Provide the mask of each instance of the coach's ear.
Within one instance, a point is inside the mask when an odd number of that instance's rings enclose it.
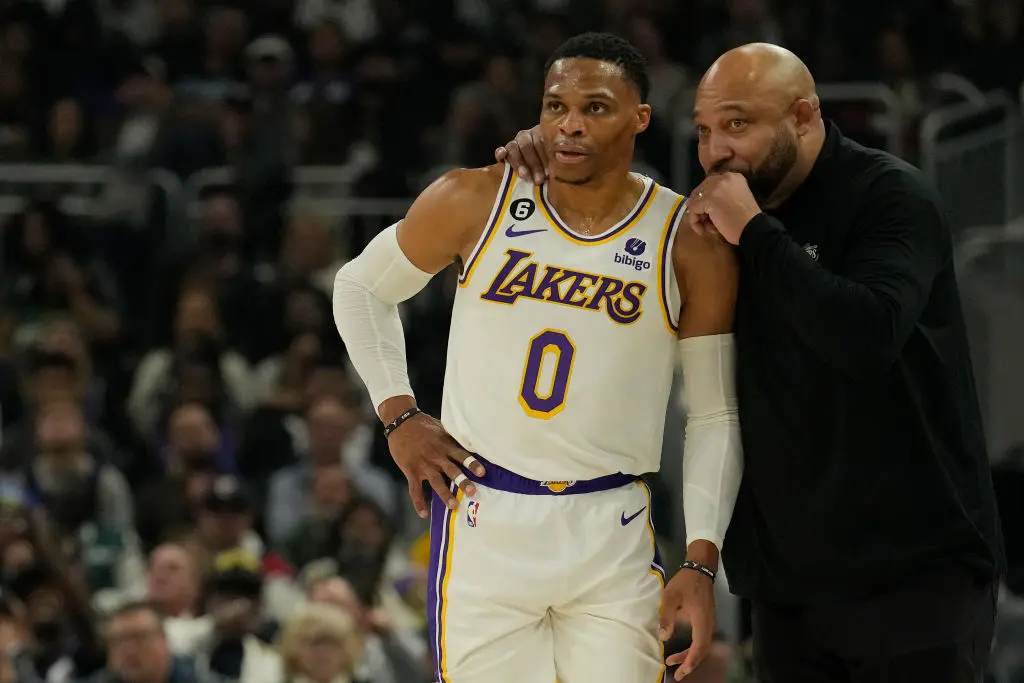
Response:
[[[650,105],[644,104],[640,104],[637,108],[637,115],[635,132],[638,134],[643,132],[649,127],[651,116],[651,109]]]

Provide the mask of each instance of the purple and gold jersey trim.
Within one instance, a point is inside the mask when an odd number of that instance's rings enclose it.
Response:
[[[599,235],[591,236],[580,235],[567,226],[552,208],[547,196],[548,185],[535,186],[534,195],[544,217],[557,231],[572,242],[582,245],[598,245],[607,243],[623,233],[640,221],[651,205],[658,190],[658,185],[652,180],[631,212],[624,219],[607,231]]]
[[[464,287],[468,285],[475,267],[493,239],[501,222],[502,217],[507,209],[512,195],[516,177],[511,166],[506,164],[502,182],[486,226],[476,246],[465,263],[459,278],[459,286]]]
[[[674,266],[672,255],[672,248],[674,240],[685,205],[686,197],[680,196],[677,200],[663,231],[659,247],[658,272],[661,307],[664,321],[669,332],[677,335],[679,327],[678,320],[679,311],[673,311],[670,304],[671,298],[669,289],[671,282],[670,275]]]
[[[656,531],[653,520],[653,498],[652,493],[648,485],[644,481],[640,480],[640,485],[644,488],[647,495],[648,502],[647,511],[647,527],[651,540],[652,560],[648,571],[656,577],[663,590],[666,584],[666,576],[663,563],[657,541]],[[656,678],[654,683],[661,683],[664,679],[667,668],[663,667],[658,677]],[[663,642],[661,645],[661,658],[663,662],[665,658],[665,646]]]
[[[487,461],[479,455],[474,456],[487,470],[481,478],[467,470],[466,475],[473,481],[489,488],[510,493],[529,495],[571,495],[600,492],[615,489],[639,481],[639,476],[620,473],[616,473],[588,480],[535,480],[521,476]]]
[[[433,493],[431,498],[430,557],[429,580],[427,602],[428,629],[435,666],[435,680],[439,683],[448,683],[446,640],[446,620],[448,583],[450,579],[456,514],[441,501],[437,494]],[[456,493],[457,501],[461,504],[462,492],[452,485],[452,491]]]
[[[438,683],[451,683],[449,672],[448,641],[447,637],[450,626],[448,607],[454,545],[458,519],[467,502],[461,491],[452,484],[449,490],[457,496],[457,506],[455,510],[448,508],[436,493],[432,493],[429,539],[430,549],[430,566],[428,572],[428,590],[426,610],[431,653],[434,661],[434,680]],[[656,577],[663,590],[665,584],[665,575],[653,521],[653,501],[650,489],[639,476],[616,474],[611,477],[625,477],[625,483],[635,483],[642,486],[647,497],[646,516],[646,525],[650,540],[650,564],[645,570]],[[485,463],[489,476],[493,473],[502,475],[496,479],[485,483],[497,489],[496,483],[507,482],[504,476],[509,475],[517,480],[541,484],[542,482],[522,478],[490,463]],[[586,489],[591,492],[617,487],[588,488],[586,484],[596,482],[609,482],[610,476],[585,481],[573,482],[564,492],[582,493]],[[665,673],[664,666],[658,676],[652,683],[661,683]],[[610,524],[618,525],[619,521],[617,516],[608,519]],[[499,490],[506,491],[517,488],[518,483]],[[545,482],[550,484],[571,483],[567,482]],[[664,661],[664,644],[660,658]],[[536,493],[532,491],[516,491],[526,493]]]

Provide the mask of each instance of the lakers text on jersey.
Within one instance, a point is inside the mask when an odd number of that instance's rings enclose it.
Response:
[[[658,469],[665,413],[677,354],[676,337],[680,300],[670,251],[682,211],[683,198],[642,175],[643,193],[627,216],[600,235],[579,235],[563,222],[549,201],[546,186],[538,187],[519,180],[508,166],[489,219],[476,246],[464,263],[454,304],[441,419],[447,430],[466,448],[522,476],[554,484],[590,479],[617,472],[637,474]]]

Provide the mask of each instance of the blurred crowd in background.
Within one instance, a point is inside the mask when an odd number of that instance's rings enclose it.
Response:
[[[752,40],[782,43],[804,57],[819,82],[870,81],[886,84],[899,98],[906,155],[915,156],[916,125],[943,97],[930,76],[940,70],[1018,100],[1024,71],[1024,9],[1020,0],[727,0],[8,0],[0,3],[0,165],[0,195],[18,195],[1,230],[0,300],[0,683],[237,681],[241,683],[429,683],[434,676],[424,632],[428,542],[331,320],[333,273],[382,226],[294,202],[296,167],[338,167],[348,197],[406,201],[444,168],[490,164],[496,146],[537,120],[544,60],[566,37],[582,30],[613,30],[637,44],[650,62],[654,126],[639,139],[638,161],[655,176],[671,178],[674,136],[703,69],[723,50]],[[452,283],[447,272],[403,309],[414,388],[425,411],[439,412]],[[1024,682],[1024,610],[1008,597],[992,681]],[[739,638],[724,637],[695,681],[748,681],[741,628]],[[671,477],[653,477],[664,553],[681,551]],[[102,191],[71,204],[59,168],[103,166]],[[208,168],[227,168],[221,180],[202,183],[190,200],[153,191],[154,170],[183,183]],[[843,129],[872,143],[870,128],[852,111]],[[18,183],[36,164],[46,164],[53,182]],[[667,458],[678,457],[678,442],[667,442]]]

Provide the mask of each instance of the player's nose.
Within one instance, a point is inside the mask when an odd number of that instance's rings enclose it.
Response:
[[[560,125],[560,132],[564,135],[570,137],[578,137],[584,135],[586,131],[585,124],[585,119],[581,113],[574,109],[570,109],[561,120]]]

